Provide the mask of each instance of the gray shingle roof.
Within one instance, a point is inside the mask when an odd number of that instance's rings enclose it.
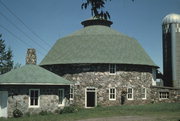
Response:
[[[148,55],[138,42],[138,41],[114,30],[109,27],[100,25],[92,25],[84,28],[66,37],[59,39],[51,49],[45,57],[40,64],[41,65],[62,64],[75,64],[90,63],[88,64],[95,63],[105,63],[126,64],[130,64],[145,65],[157,67],[155,64]]]
[[[69,85],[73,83],[69,81],[49,71],[43,68],[36,65],[31,65],[29,64],[17,69],[11,70],[11,71],[6,73],[2,75],[0,75],[0,85],[16,84],[16,85],[20,84],[21,85]]]

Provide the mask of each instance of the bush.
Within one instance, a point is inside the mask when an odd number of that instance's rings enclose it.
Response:
[[[62,113],[73,113],[75,110],[74,106],[67,106],[69,107],[64,107],[64,110],[63,108]]]
[[[77,107],[73,105],[70,106],[66,107],[64,107],[61,111],[60,109],[60,114],[65,113],[73,113],[78,111],[78,107]]]
[[[19,109],[15,109],[13,112],[13,116],[16,118],[24,116],[23,115],[23,114]]]
[[[39,114],[39,115],[44,116],[44,115],[48,115],[48,112],[46,111],[41,111]]]

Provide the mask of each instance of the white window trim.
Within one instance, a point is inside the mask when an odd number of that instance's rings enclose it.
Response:
[[[168,97],[167,97],[167,94],[165,98],[162,98],[160,93],[164,93],[162,92],[159,92],[159,99],[169,99],[169,92],[163,92],[168,94],[168,96]]]
[[[74,99],[74,89],[73,85],[70,85],[70,95],[71,95],[72,93],[73,97],[72,99],[71,96],[69,98],[72,102]],[[71,94],[71,90],[72,88],[72,92]]]
[[[116,100],[116,88],[114,87],[110,88],[109,87],[109,100],[113,101]],[[115,99],[110,98],[110,94],[114,94],[112,93],[110,93],[110,90],[113,89],[115,90],[114,95],[115,95],[114,98]]]
[[[59,91],[62,90],[63,92],[63,97],[62,104],[59,103],[58,106],[64,106],[65,104],[64,100],[65,102],[65,93],[64,95],[65,92],[63,88],[62,88],[58,90],[58,98],[59,96]]]
[[[116,64],[109,64],[109,71],[109,75],[116,75]],[[115,73],[110,73],[111,68],[110,67],[112,65],[114,65]]]
[[[127,100],[134,100],[134,93],[133,95],[134,91],[133,88],[129,87],[130,88],[127,88]],[[132,90],[132,98],[128,98],[128,89],[133,89]]]
[[[145,93],[144,91],[145,97],[141,99],[146,100],[147,98],[147,89],[144,87],[141,88],[146,90],[145,91]],[[142,92],[141,93],[142,95]]]
[[[29,108],[39,108],[40,106],[40,89],[29,89]],[[31,105],[30,99],[30,95],[32,90],[38,91],[38,105]]]

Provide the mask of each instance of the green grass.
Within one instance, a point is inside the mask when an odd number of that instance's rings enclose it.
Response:
[[[78,112],[66,114],[50,114],[43,116],[37,115],[29,116],[31,117],[25,116],[21,118],[16,118],[2,119],[1,117],[0,121],[71,121],[81,119],[95,118],[102,117],[122,116],[143,116],[157,117],[155,121],[176,121],[180,120],[180,103],[161,103],[159,104],[154,104],[138,105],[134,105],[130,106],[130,105],[106,107],[100,107],[89,109],[80,109]]]

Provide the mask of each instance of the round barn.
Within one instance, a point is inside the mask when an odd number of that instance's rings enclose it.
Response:
[[[80,23],[85,27],[82,29],[77,31],[70,35],[60,39],[53,46],[45,57],[40,64],[43,67],[71,81],[75,82],[75,85],[72,85],[70,93],[70,99],[72,103],[79,106],[87,108],[94,107],[98,105],[107,106],[126,104],[131,104],[146,103],[151,102],[151,86],[156,85],[156,71],[158,67],[152,60],[138,42],[137,40],[114,30],[111,28],[112,22],[104,19],[93,18]]]

